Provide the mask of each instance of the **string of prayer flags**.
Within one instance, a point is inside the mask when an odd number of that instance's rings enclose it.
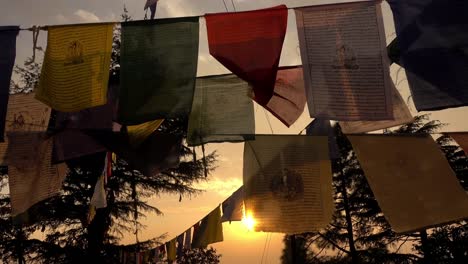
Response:
[[[151,121],[147,122],[137,125],[131,126],[127,126],[126,128],[130,143],[132,146],[136,147],[142,143],[155,131],[159,128],[162,123],[163,123],[164,119],[158,119]]]
[[[329,153],[330,159],[334,160],[340,158],[340,150],[338,146],[334,129],[331,124],[330,120],[315,118],[306,128],[306,135],[311,136],[328,136],[328,143]]]
[[[41,201],[51,197],[59,192],[67,172],[67,168],[64,164],[52,165],[51,161],[52,151],[52,138],[47,136],[44,132],[13,132],[8,134],[8,139],[10,144],[8,148],[9,164],[8,170],[12,217],[24,212],[33,205]]]
[[[394,120],[370,121],[348,121],[339,122],[341,128],[343,133],[347,134],[351,134],[364,133],[381,129],[384,129],[401,125],[413,122],[414,119],[411,113],[400,94],[392,82],[392,99],[393,106]]]
[[[393,119],[391,88],[391,81],[389,73],[389,64],[386,49],[385,36],[380,5],[372,1],[316,6],[295,9],[301,54],[304,70],[304,77],[310,117],[344,121],[365,121],[388,120]]]
[[[172,239],[172,240],[166,243],[166,247],[167,257],[168,262],[171,263],[176,260],[176,239]]]
[[[195,146],[213,142],[234,142],[247,140],[246,138],[251,139],[255,133],[254,107],[252,101],[248,95],[251,89],[248,83],[231,74],[212,77],[205,77],[197,78],[194,98],[190,115],[187,136],[187,142],[189,146]]]
[[[55,120],[56,118],[55,128],[57,132],[54,136],[54,149],[53,162],[60,162],[100,152],[106,151],[106,149],[94,139],[81,130],[98,130],[111,131],[113,126],[112,117],[113,113],[111,103],[75,112],[56,112]]]
[[[15,60],[16,56],[16,40],[19,30],[19,26],[0,26],[0,50],[3,52],[0,52],[0,119],[0,142],[4,142],[4,137],[5,121],[7,113],[7,108],[9,97],[11,77],[13,70]]]
[[[466,35],[468,24],[468,5],[467,1],[445,0],[388,0],[393,13],[401,56],[400,61],[405,70],[415,106],[418,111],[428,111],[468,105],[468,79],[467,75],[468,69],[468,53],[466,49],[468,42]]]
[[[241,221],[243,218],[243,211],[244,191],[244,187],[242,186],[237,190],[228,198],[222,203],[222,211],[223,213],[221,218],[221,222],[232,221]]]
[[[430,135],[406,135],[402,136],[388,135],[355,135],[348,136],[371,188],[383,213],[395,232],[400,233],[412,232],[463,219],[468,217],[468,196],[461,186],[443,153]]]
[[[10,95],[8,105],[5,127],[5,131],[7,135],[5,138],[5,142],[0,143],[0,165],[8,165],[7,149],[8,147],[8,132],[25,132],[29,131],[42,132],[47,130],[51,113],[51,109],[46,105],[41,102],[34,99],[35,96],[33,92],[31,93],[19,93]]]
[[[243,177],[245,197],[244,201],[246,214],[251,214],[256,221],[255,231],[278,232],[289,234],[295,234],[307,232],[314,232],[327,226],[331,220],[333,212],[333,203],[331,164],[328,151],[328,138],[324,136],[291,136],[287,135],[275,136],[256,136],[255,141],[247,141],[244,146],[244,158]]]
[[[158,119],[179,117],[188,115],[191,108],[196,78],[199,40],[199,17],[188,17],[186,18],[176,18],[126,22],[122,24],[121,68],[120,73],[121,82],[119,100],[118,120],[124,125],[135,125]]]
[[[194,233],[192,241],[192,248],[205,248],[210,244],[223,241],[223,232],[221,220],[221,210],[218,205],[215,209],[202,219],[201,223],[198,228]]]
[[[209,14],[205,15],[207,27],[208,41],[210,54],[229,70],[253,86],[254,93],[254,99],[261,105],[266,105],[273,95],[277,71],[287,26],[288,11],[286,5],[281,5],[275,7],[252,11],[227,13]]]
[[[191,228],[189,228],[189,229],[185,231],[185,238],[184,245],[184,249],[191,249],[191,240],[192,236],[191,232]]]
[[[302,67],[283,67],[277,72],[276,81],[273,93],[273,95],[268,103],[264,107],[276,117],[284,124],[289,127],[302,115],[306,102],[305,90]]]
[[[184,243],[184,233],[180,234],[177,238],[177,257],[179,258],[183,255]]]
[[[173,168],[179,164],[181,145],[182,140],[180,136],[176,135],[159,133],[155,132],[148,137],[144,142],[137,147],[133,147],[129,142],[127,135],[123,133],[95,131],[86,131],[86,133],[94,138],[109,151],[115,153],[135,169],[139,170],[144,175],[148,176],[155,175],[169,168]]]
[[[47,47],[42,68],[39,84],[36,94],[36,98],[58,111],[65,112],[74,112],[89,108],[106,104],[110,62],[113,37],[113,23],[106,23],[102,24],[90,24],[67,26],[48,26],[48,32]]]
[[[460,147],[465,153],[468,157],[468,132],[452,132],[448,133],[443,133],[446,134],[453,138]]]

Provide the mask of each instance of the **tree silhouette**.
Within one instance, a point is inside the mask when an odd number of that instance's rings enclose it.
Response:
[[[67,161],[69,171],[60,194],[35,205],[19,217],[15,218],[14,222],[28,223],[21,225],[16,225],[11,221],[9,196],[5,194],[0,195],[0,250],[1,258],[6,264],[15,261],[19,263],[87,263],[119,263],[119,250],[134,251],[144,251],[161,244],[164,234],[153,239],[125,246],[119,244],[119,240],[127,233],[133,231],[137,239],[139,231],[145,228],[139,220],[149,214],[163,214],[158,208],[147,204],[148,197],[165,193],[179,194],[181,199],[185,196],[190,196],[200,191],[192,187],[194,183],[207,180],[207,176],[214,168],[216,153],[212,153],[197,159],[195,150],[183,145],[181,153],[181,161],[177,168],[171,168],[154,175],[144,175],[132,167],[124,160],[119,158],[113,163],[112,174],[106,186],[107,196],[107,207],[97,210],[93,220],[88,223],[89,205],[97,178],[102,174],[105,153],[98,153]],[[29,92],[35,88],[39,79],[41,65],[37,63],[29,63],[24,67],[16,66],[15,71],[20,77],[20,82],[12,84],[12,92]],[[167,120],[153,133],[166,133],[186,137],[188,117]],[[120,32],[117,27],[114,36],[109,86],[119,82],[120,58]],[[2,190],[7,180],[7,169],[2,167],[0,171]],[[131,19],[124,7],[123,21],[127,21]],[[53,128],[54,116],[52,116],[48,129]],[[45,239],[36,239],[40,235]]]

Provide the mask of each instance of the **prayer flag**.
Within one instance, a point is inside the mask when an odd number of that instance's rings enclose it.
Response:
[[[181,117],[189,114],[192,104],[197,68],[199,37],[199,17],[187,17],[185,18],[176,18],[126,22],[122,24],[121,69],[120,73],[121,83],[119,101],[118,119],[122,124],[135,125],[158,119]]]
[[[166,247],[167,257],[168,262],[171,263],[176,260],[176,240],[175,238],[170,241],[166,243]]]
[[[221,75],[223,76],[205,77],[197,78],[194,98],[190,115],[187,136],[187,142],[189,146],[194,146],[214,142],[232,142],[243,141],[247,138],[253,138],[255,133],[255,124],[253,103],[248,95],[251,89],[248,83],[233,75]]]
[[[34,99],[34,93],[19,93],[11,95],[9,99],[5,125],[5,130],[7,133],[6,139],[4,143],[0,143],[0,165],[8,165],[7,149],[8,147],[8,132],[24,132],[29,131],[42,132],[47,130],[51,113],[51,109],[46,105],[41,102]]]
[[[162,123],[163,123],[164,119],[159,119],[147,122],[137,125],[131,126],[127,126],[127,131],[129,138],[130,144],[135,147],[136,147],[142,143],[155,131],[159,128]]]
[[[7,108],[10,90],[11,75],[12,75],[16,54],[16,40],[19,30],[19,26],[0,26],[0,93],[0,142],[4,141],[5,120],[7,113]]]
[[[33,205],[39,202],[55,195],[60,191],[62,184],[67,172],[65,164],[52,165],[51,161],[52,151],[52,138],[48,137],[42,132],[13,132],[8,134],[9,144],[8,150],[9,162],[8,173],[12,212],[12,217],[24,212]]]
[[[406,135],[402,136],[388,135],[354,135],[348,136],[371,188],[383,213],[395,232],[400,233],[412,232],[463,219],[468,217],[468,196],[461,186],[456,176],[439,147],[429,135]]]
[[[192,236],[191,232],[191,228],[189,228],[189,229],[185,231],[185,237],[184,248],[187,249],[191,249],[191,240]]]
[[[331,165],[328,154],[328,141],[326,136],[296,136],[282,135],[280,136],[256,136],[256,141],[247,141],[244,146],[244,160],[243,177],[245,197],[245,213],[252,216],[256,221],[255,230],[266,232],[279,232],[289,234],[295,234],[307,232],[314,232],[328,225],[331,219],[333,212],[332,182]]]
[[[192,242],[192,248],[205,248],[210,244],[223,241],[223,232],[221,220],[221,210],[218,205],[216,209],[215,209],[202,219],[201,223],[198,229],[194,234]]]
[[[385,35],[380,4],[372,1],[307,7],[295,9],[301,54],[304,70],[304,77],[310,117],[344,121],[362,121],[389,120],[393,119],[391,88],[391,81],[389,73],[389,64],[386,49]]]
[[[223,213],[221,218],[221,222],[232,221],[241,221],[243,218],[243,209],[244,193],[244,189],[242,185],[238,190],[237,190],[228,198],[222,203],[222,209]]]
[[[273,95],[269,102],[264,107],[276,117],[285,125],[289,127],[301,116],[304,110],[306,99],[302,67],[283,67],[278,71],[275,85]]]
[[[177,238],[177,257],[179,258],[183,255],[184,241],[184,233],[180,234]]]
[[[89,108],[106,104],[110,62],[113,37],[113,23],[108,23],[104,24],[90,24],[67,26],[48,26],[48,32],[47,49],[45,53],[44,62],[42,68],[41,76],[36,94],[36,98],[56,110],[64,112],[74,112]]]
[[[254,92],[254,97],[255,101],[262,105],[266,105],[273,95],[277,71],[287,26],[288,11],[286,5],[281,5],[272,8],[242,12],[207,14],[205,16],[207,27],[208,39],[210,54],[228,69],[235,74],[252,85]]]
[[[445,133],[454,139],[460,147],[465,153],[468,157],[468,132],[452,132],[450,133]]]
[[[86,131],[86,133],[94,138],[108,150],[115,153],[121,158],[127,161],[129,165],[138,170],[143,174],[147,176],[155,175],[166,169],[175,167],[179,164],[181,145],[181,137],[177,135],[159,133],[155,132],[148,137],[142,144],[137,147],[133,147],[129,142],[127,135],[123,133],[92,131]]]
[[[388,0],[393,13],[400,52],[400,63],[405,68],[409,85],[417,111],[428,111],[468,105],[468,37],[466,33],[468,26],[468,2],[456,0]]]
[[[55,128],[57,132],[54,136],[54,153],[53,158],[54,162],[60,162],[100,152],[104,152],[106,149],[90,136],[83,132],[83,130],[96,130],[111,131],[113,126],[112,115],[112,106],[109,102],[105,105],[90,108],[77,112],[60,112],[56,111],[56,117]]]
[[[364,133],[381,129],[385,129],[391,127],[397,126],[413,122],[414,118],[408,108],[394,84],[392,84],[392,99],[393,106],[394,120],[370,121],[361,121],[339,122],[341,128],[343,133],[347,134],[351,134]]]

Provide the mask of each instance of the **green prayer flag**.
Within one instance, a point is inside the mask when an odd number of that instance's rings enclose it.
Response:
[[[188,17],[186,18],[178,18],[137,21],[122,23],[121,70],[121,85],[120,89],[118,119],[122,124],[134,125],[157,119],[181,117],[189,114],[192,103],[196,77],[198,56],[199,36],[199,17]]]

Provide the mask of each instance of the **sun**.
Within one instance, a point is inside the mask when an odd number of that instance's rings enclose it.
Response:
[[[253,217],[251,212],[249,212],[245,214],[242,220],[242,222],[244,225],[248,230],[249,231],[254,231],[254,228],[256,224],[256,220]]]

